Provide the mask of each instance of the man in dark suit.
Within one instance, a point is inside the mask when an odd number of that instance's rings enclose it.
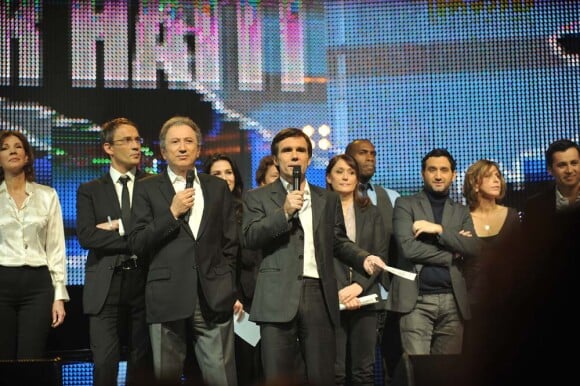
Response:
[[[194,166],[201,150],[201,130],[190,118],[177,116],[170,119],[162,126],[159,137],[162,157],[167,161],[168,167],[163,173],[140,182],[136,188],[133,208],[134,226],[129,239],[130,245],[137,254],[146,253],[151,256],[146,288],[146,306],[156,377],[161,381],[178,383],[182,374],[189,340],[192,343],[204,382],[209,385],[236,385],[236,373],[234,357],[233,308],[235,297],[235,262],[239,244],[232,197],[226,182],[214,176],[195,173]]]
[[[77,192],[77,234],[81,246],[89,250],[86,264],[83,297],[84,312],[89,315],[90,339],[94,365],[94,385],[116,385],[121,348],[119,332],[123,330],[122,321],[128,321],[129,345],[128,369],[127,380],[128,384],[140,384],[139,379],[145,379],[145,371],[150,365],[149,337],[145,320],[145,309],[144,294],[146,269],[146,260],[131,254],[127,240],[129,218],[124,218],[123,213],[130,214],[130,207],[123,208],[124,178],[129,178],[125,181],[128,203],[136,181],[147,174],[137,169],[141,158],[141,138],[135,124],[125,118],[116,118],[102,125],[101,137],[102,147],[111,160],[111,166],[108,173],[97,179],[80,185]]]
[[[572,141],[567,139],[561,139],[550,144],[545,154],[546,167],[550,175],[554,176],[554,186],[531,197],[526,203],[524,213],[524,223],[528,230],[534,231],[534,237],[538,236],[541,237],[547,220],[554,216],[556,212],[563,209],[580,203],[580,149],[579,145]]]
[[[298,372],[304,365],[307,381],[312,384],[326,385],[334,383],[335,340],[334,329],[339,323],[339,310],[338,293],[333,260],[334,255],[362,272],[363,268],[369,274],[385,265],[381,259],[359,248],[347,238],[340,200],[336,194],[310,184],[306,181],[305,174],[312,158],[312,145],[307,135],[297,128],[288,128],[281,131],[275,136],[271,145],[271,152],[279,169],[280,180],[248,192],[245,197],[243,216],[243,233],[247,248],[261,249],[263,258],[259,270],[250,319],[260,324],[263,363],[266,382],[281,378],[301,377]],[[293,166],[300,168],[300,177],[293,181]]]
[[[402,313],[400,320],[401,341],[404,352],[411,354],[452,354],[461,352],[463,331],[463,320],[471,318],[467,299],[465,282],[460,267],[462,260],[477,255],[478,244],[469,210],[466,206],[457,203],[449,198],[449,188],[456,176],[456,162],[446,149],[434,149],[422,159],[422,175],[425,189],[413,196],[401,197],[397,200],[394,211],[394,231],[399,251],[398,265],[401,269],[418,274],[415,282],[395,276],[392,278],[387,305],[389,310]]]

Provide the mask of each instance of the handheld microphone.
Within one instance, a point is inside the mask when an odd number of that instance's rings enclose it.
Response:
[[[193,187],[193,183],[195,175],[194,171],[195,170],[191,169],[187,171],[186,176],[186,183],[185,187],[186,189],[191,188]],[[184,222],[188,223],[191,212],[191,208],[185,213],[184,218]]]
[[[301,175],[301,167],[299,166],[293,166],[292,176],[293,180],[293,190],[298,190],[300,189]],[[299,210],[295,211],[292,217],[295,219],[299,217]]]
[[[298,190],[300,189],[301,175],[301,167],[299,166],[293,166],[292,179],[293,177],[293,190]]]

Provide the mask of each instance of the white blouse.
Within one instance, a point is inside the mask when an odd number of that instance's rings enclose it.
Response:
[[[64,229],[60,202],[56,191],[51,187],[27,181],[25,187],[27,196],[21,209],[18,209],[16,203],[8,193],[4,180],[0,185],[0,265],[8,267],[30,266],[34,267],[47,266],[49,270],[55,292],[54,300],[70,300],[66,287],[66,255]]]

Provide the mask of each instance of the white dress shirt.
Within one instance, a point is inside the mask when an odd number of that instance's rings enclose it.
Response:
[[[195,238],[197,238],[199,227],[203,213],[204,205],[204,198],[197,172],[194,168],[195,176],[193,184],[194,192],[194,203],[189,220],[189,225]],[[185,178],[175,174],[168,166],[168,175],[176,193],[184,190],[186,183]]]
[[[122,206],[122,189],[123,185],[120,180],[119,180],[121,176],[128,176],[127,187],[128,185],[130,203],[132,204],[133,189],[135,181],[136,169],[133,169],[124,174],[121,173],[112,167],[111,166],[109,173],[114,184],[114,185],[118,200],[120,206]],[[125,225],[120,217],[118,220],[119,224],[119,229],[118,231],[121,236],[125,236]]]
[[[27,196],[21,208],[18,208],[15,202],[8,192],[4,180],[0,185],[0,265],[8,267],[30,266],[34,267],[47,266],[49,270],[55,292],[54,300],[70,300],[66,287],[66,255],[64,229],[60,202],[56,191],[51,187],[27,181],[25,188]]]
[[[303,205],[298,214],[304,234],[304,245],[303,258],[304,256],[303,277],[319,278],[315,256],[314,234],[312,218],[311,193],[309,185],[305,180],[304,197]],[[293,191],[293,186],[282,178],[282,181],[288,192]]]

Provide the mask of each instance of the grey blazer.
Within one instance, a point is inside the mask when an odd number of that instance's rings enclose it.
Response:
[[[256,322],[289,322],[297,314],[303,282],[303,265],[304,233],[298,221],[286,219],[283,206],[287,193],[280,180],[245,193],[242,228],[246,247],[263,251],[257,280],[250,319]],[[358,247],[347,238],[340,201],[336,193],[310,185],[316,263],[322,286],[327,309],[333,324],[339,325],[339,310],[338,293],[333,260],[335,256],[361,272],[364,272],[362,265],[365,257],[370,254]]]
[[[398,268],[419,274],[414,282],[397,276],[393,276],[387,301],[387,310],[403,313],[409,313],[415,306],[419,292],[418,278],[423,265],[428,264],[445,266],[449,267],[454,295],[463,318],[467,320],[471,318],[465,281],[461,267],[462,260],[478,256],[479,244],[468,208],[449,199],[445,202],[442,223],[444,232],[436,237],[437,241],[436,245],[423,242],[413,236],[412,225],[414,221],[423,220],[434,222],[432,207],[425,192],[421,191],[415,195],[398,198],[395,205],[393,222],[395,237],[399,251]],[[470,231],[473,237],[466,237],[458,234],[462,230]]]

